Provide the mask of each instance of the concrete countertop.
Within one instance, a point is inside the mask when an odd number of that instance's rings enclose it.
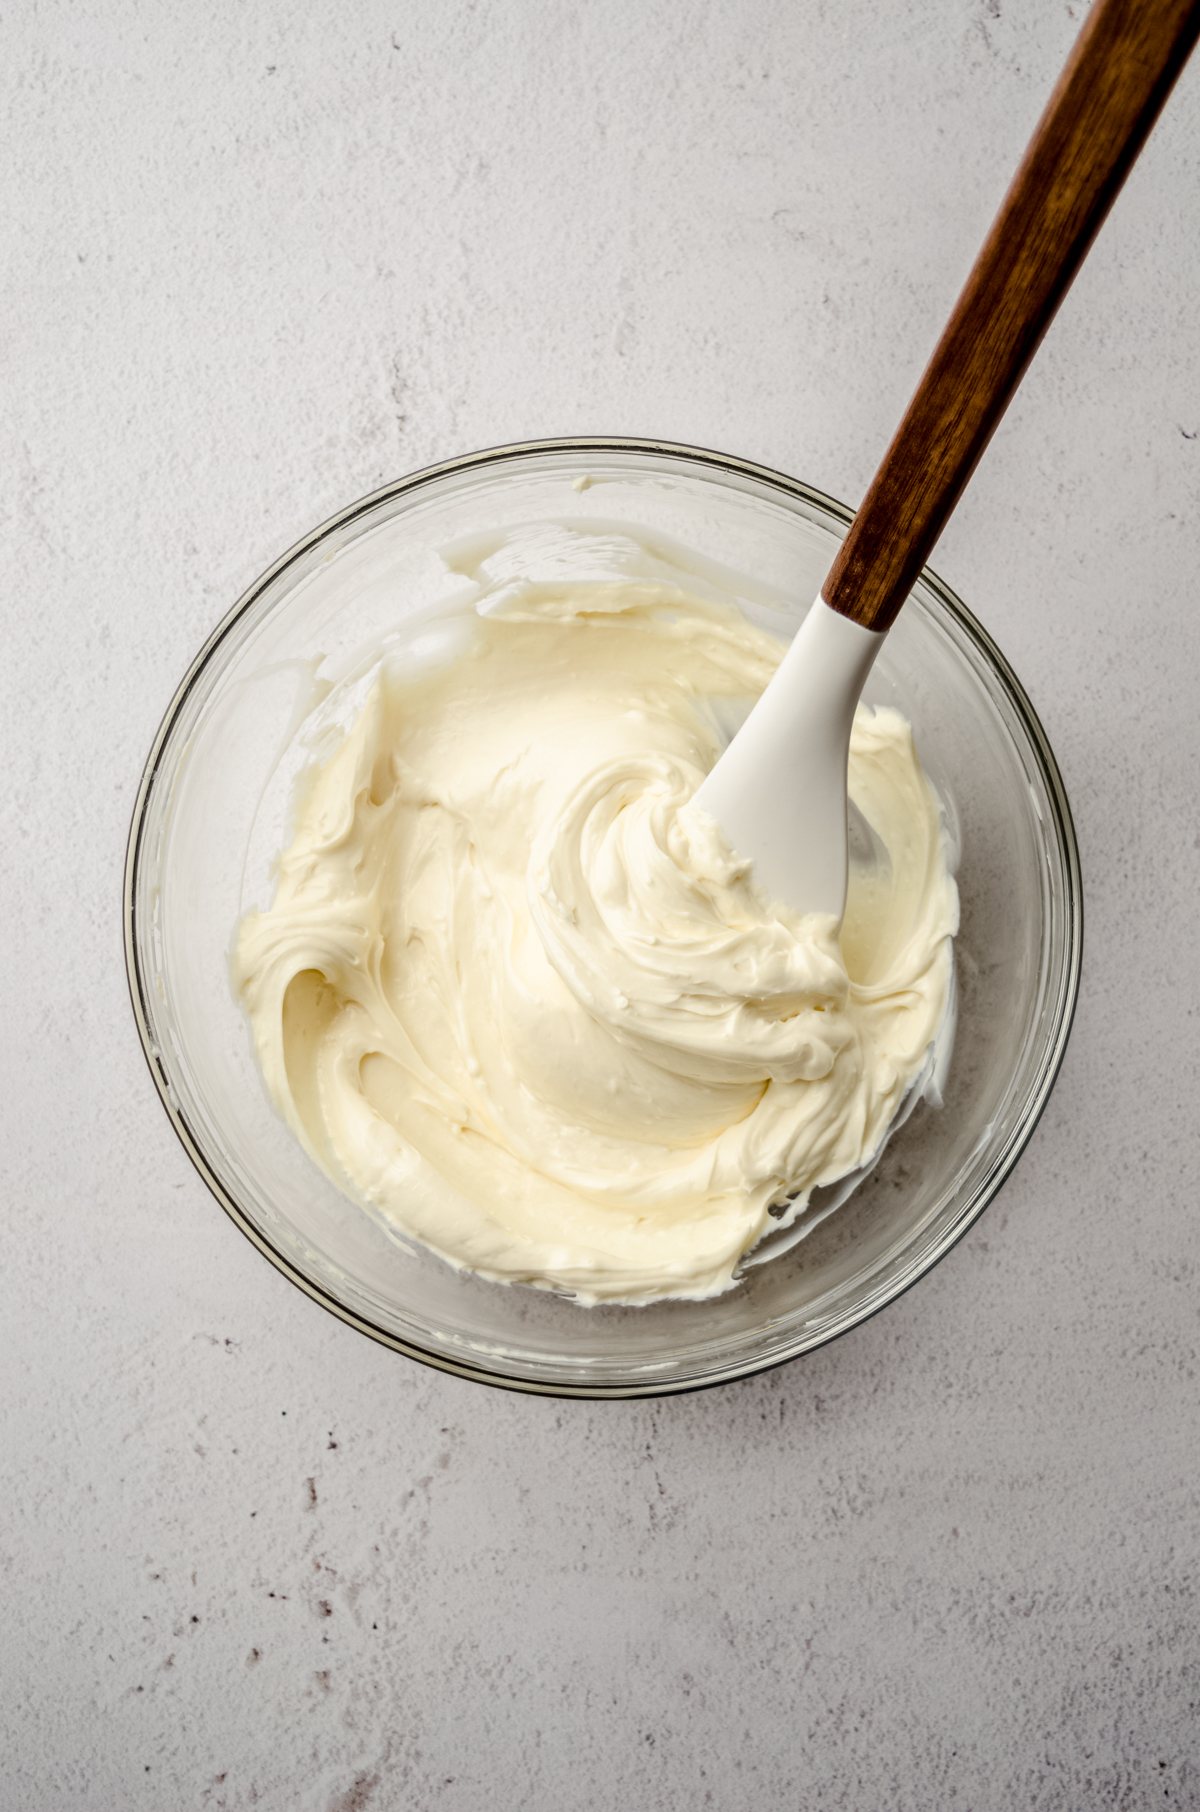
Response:
[[[323,1812],[746,1808],[960,1809],[1200,1806],[1197,1418],[1200,1311],[1196,953],[1200,528],[1200,63],[1186,74],[935,558],[1022,675],[1058,754],[1080,830],[1088,916],[1083,995],[1065,1068],[1039,1130],[1002,1196],[940,1268],[881,1316],[800,1364],[693,1398],[625,1405],[546,1402],[489,1391],[407,1363],[320,1313],[240,1237],[192,1171],[153,1092],[131,1020],[121,959],[120,880],[130,808],[156,723],[193,653],[245,584],[312,525],[392,476],[482,445],[576,431],[670,437],[739,453],[859,500],[1087,8],[1057,0],[744,0],[565,7],[527,0],[170,6],[163,0],[22,0],[6,14],[3,64],[5,743],[4,1395],[0,1799],[17,1812],[263,1808]]]

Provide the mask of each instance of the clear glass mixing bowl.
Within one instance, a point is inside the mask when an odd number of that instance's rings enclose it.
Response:
[[[542,1393],[592,1397],[660,1394],[715,1384],[797,1357],[859,1323],[928,1271],[983,1211],[1015,1164],[1046,1102],[1064,1053],[1081,972],[1082,908],[1077,846],[1061,777],[1033,708],[1008,664],[964,605],[929,572],[919,582],[880,658],[865,697],[903,709],[961,846],[958,1035],[941,1109],[920,1105],[853,1196],[791,1251],[754,1268],[717,1300],[584,1309],[545,1291],[491,1284],[399,1242],[311,1163],[268,1101],[228,979],[227,952],[242,912],[270,900],[269,863],[285,837],[288,749],[316,677],[336,676],[437,595],[441,570],[430,550],[461,537],[546,518],[625,524],[696,550],[732,574],[752,576],[755,620],[788,635],[818,590],[851,512],[807,486],[746,462],[682,446],[599,438],[533,443],[476,454],[405,478],[348,509],[285,555],[236,605],[196,658],[171,704],[151,750],[135,809],[126,868],[125,927],[131,997],[150,1068],[177,1133],[218,1201],[267,1257],[317,1301],[363,1332],[411,1357],[479,1381]]]

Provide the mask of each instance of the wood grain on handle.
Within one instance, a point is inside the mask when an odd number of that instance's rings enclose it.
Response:
[[[827,578],[821,594],[835,611],[873,630],[890,627],[948,518],[1200,34],[1200,0],[1096,0],[928,367]]]

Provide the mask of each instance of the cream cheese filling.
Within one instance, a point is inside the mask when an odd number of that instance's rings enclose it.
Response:
[[[453,1263],[496,1279],[557,1288],[586,1303],[711,1296],[729,1287],[742,1257],[769,1231],[803,1215],[812,1193],[872,1161],[947,1016],[958,905],[937,803],[900,714],[859,708],[850,751],[850,795],[888,856],[852,878],[845,925],[768,901],[712,820],[688,802],[720,753],[730,710],[746,710],[769,680],[783,647],[705,585],[694,590],[633,542],[606,542],[607,567],[565,530],[513,536],[472,570],[478,591],[452,657],[431,665],[383,657],[355,720],[331,757],[313,763],[297,796],[294,840],[281,858],[275,902],[242,920],[231,965],[269,1092],[303,1144],[341,1187]]]

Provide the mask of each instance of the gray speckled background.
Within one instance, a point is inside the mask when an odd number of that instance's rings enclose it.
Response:
[[[245,584],[314,522],[386,479],[435,459],[526,435],[615,430],[721,446],[859,499],[1086,8],[1056,0],[791,0],[289,4],[20,0],[3,21],[5,407],[0,422],[5,633],[4,1383],[0,1798],[19,1812],[256,1807],[317,1812],[844,1807],[901,1811],[1200,1806],[1197,1429],[1200,1247],[1197,1160],[1197,593],[1200,586],[1200,64],[1186,75],[943,543],[935,564],[989,624],[1043,713],[1077,813],[1089,909],[1083,999],[1060,1085],[1015,1178],[950,1259],[888,1312],[806,1361],[751,1382],[663,1404],[565,1405],[491,1393],[394,1358],[321,1313],[254,1253],[195,1178],[150,1086],[125,996],[118,913],[124,838],[144,751],[188,658]]]

